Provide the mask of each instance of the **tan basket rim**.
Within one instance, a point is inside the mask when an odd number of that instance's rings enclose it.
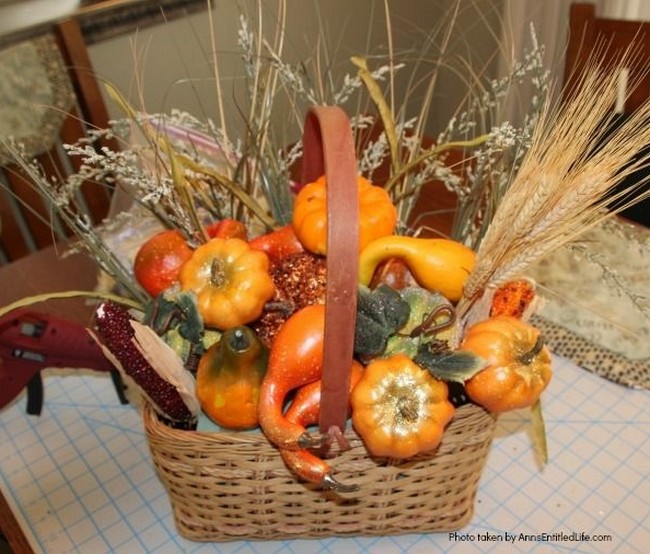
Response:
[[[230,444],[255,447],[262,440],[272,448],[276,448],[266,438],[260,428],[249,431],[232,431],[224,429],[215,431],[176,429],[168,425],[158,417],[153,407],[147,402],[143,402],[142,409],[142,415],[145,429],[151,438],[155,438],[172,441],[180,446],[199,445],[206,447],[210,445]],[[468,424],[473,424],[480,428],[483,424],[484,432],[476,435],[475,440],[484,440],[485,436],[493,433],[492,426],[497,417],[478,406],[473,404],[465,404],[457,409],[443,436],[443,443],[448,444],[455,444],[461,441],[466,441],[465,436],[458,439],[453,429]],[[349,440],[361,440],[350,424],[344,433]]]

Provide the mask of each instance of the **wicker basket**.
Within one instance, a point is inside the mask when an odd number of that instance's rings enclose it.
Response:
[[[483,410],[471,404],[458,409],[434,455],[421,455],[405,461],[370,458],[359,437],[352,430],[345,433],[353,448],[338,454],[332,463],[336,476],[343,482],[359,484],[359,491],[341,496],[298,481],[286,468],[278,452],[261,433],[215,433],[175,430],[162,423],[147,405],[143,410],[144,424],[156,470],[169,495],[177,528],[182,536],[195,541],[222,541],[376,535],[435,532],[458,529],[467,524],[472,516],[476,492],[493,437],[496,421]]]
[[[143,411],[144,423],[155,467],[169,494],[179,533],[195,541],[251,540],[433,532],[460,528],[471,519],[477,487],[494,434],[495,420],[482,409],[468,405],[459,409],[435,452],[400,461],[371,458],[360,439],[347,423],[350,366],[353,354],[358,268],[358,209],[356,167],[353,141],[348,119],[339,108],[317,107],[308,112],[303,139],[303,182],[311,182],[325,172],[328,184],[327,219],[327,281],[320,423],[321,433],[344,429],[351,448],[337,454],[332,464],[337,480],[360,486],[357,492],[340,495],[299,481],[285,466],[279,453],[260,432],[244,433],[223,432],[211,433],[171,429],[161,422],[146,404]]]

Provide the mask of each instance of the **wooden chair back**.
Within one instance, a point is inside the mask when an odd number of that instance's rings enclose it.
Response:
[[[9,136],[15,136],[12,122],[21,130],[20,111],[11,107],[13,101],[29,113],[31,99],[24,98],[33,92],[37,100],[39,93],[45,91],[46,97],[54,100],[53,105],[34,106],[34,114],[38,113],[36,124],[24,140],[29,152],[47,175],[60,181],[79,168],[80,160],[65,155],[62,145],[73,143],[86,134],[88,128],[106,128],[108,124],[108,113],[98,85],[78,22],[73,19],[57,23],[41,35],[6,47],[0,54],[0,72],[5,74],[5,86],[0,85],[0,104],[5,104],[4,117],[0,117],[0,139],[7,140]],[[39,193],[3,149],[0,140],[0,264],[11,262],[52,244],[68,235],[64,225],[58,221],[51,206]],[[101,221],[108,212],[111,192],[110,185],[87,182],[81,188],[80,193],[94,224]],[[38,69],[34,74],[22,67],[23,59],[37,61]],[[44,79],[29,79],[34,75],[46,75]],[[115,148],[111,140],[103,144]],[[24,137],[20,135],[15,139],[22,143]]]
[[[619,20],[597,17],[595,4],[588,3],[573,3],[570,8],[569,35],[565,61],[564,82],[568,95],[590,61],[606,68],[620,66],[620,59],[628,49],[633,48],[635,64],[627,68],[628,74],[624,76],[621,85],[627,97],[622,107],[625,114],[635,110],[650,97],[650,21]],[[634,83],[634,87],[629,86]]]

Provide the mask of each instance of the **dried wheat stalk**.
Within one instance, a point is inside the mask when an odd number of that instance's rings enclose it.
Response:
[[[502,200],[478,250],[476,266],[469,277],[458,309],[465,323],[486,316],[475,312],[484,310],[484,303],[477,302],[485,292],[523,273],[529,266],[563,245],[573,240],[586,230],[633,202],[648,196],[648,191],[637,195],[634,200],[628,200],[626,191],[613,195],[614,188],[635,171],[650,164],[650,153],[638,158],[639,152],[650,143],[650,100],[613,132],[610,127],[618,91],[618,70],[601,71],[593,65],[585,74],[575,95],[558,109],[547,105],[535,132],[530,150],[519,171]],[[604,208],[614,200],[625,198],[618,210],[609,211]],[[629,66],[630,60],[624,57],[620,67]],[[633,187],[641,187],[643,183],[636,183]]]

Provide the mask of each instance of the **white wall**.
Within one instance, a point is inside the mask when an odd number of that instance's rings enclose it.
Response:
[[[625,19],[650,21],[650,3],[646,0],[599,0],[597,12],[599,16],[616,19]]]
[[[80,0],[47,0],[11,1],[5,2],[0,2],[0,34],[9,32],[34,25],[54,19],[73,12],[80,7]]]
[[[172,107],[188,110],[198,116],[215,115],[216,107],[211,71],[208,11],[91,46],[90,52],[96,73],[114,83],[136,103],[138,96],[135,75],[139,75],[143,85],[144,105],[148,111],[165,111]],[[330,39],[335,74],[353,73],[357,70],[349,63],[349,57],[373,51],[385,51],[387,42],[382,2],[375,0],[288,0],[286,54],[291,61],[314,58],[320,28]],[[432,115],[432,129],[438,128],[449,119],[465,92],[462,81],[471,71],[481,72],[486,65],[488,76],[496,71],[495,41],[500,33],[486,30],[489,26],[498,28],[502,0],[464,0],[459,3],[458,24],[451,37],[453,56],[472,60],[473,68],[464,68],[466,75],[459,77],[447,72],[444,85],[438,88],[440,94]],[[434,32],[440,38],[447,29],[442,23],[446,12],[456,5],[448,0],[390,0],[395,48],[415,66],[427,35]],[[215,0],[214,19],[217,49],[220,53],[220,73],[225,84],[224,95],[231,115],[236,114],[236,103],[233,98],[242,77],[242,67],[236,51],[236,35],[239,24],[238,2],[231,0]],[[263,2],[268,27],[272,26],[276,2]],[[406,86],[407,72],[400,77],[402,89]],[[420,64],[431,63],[432,53],[429,60],[419,60]],[[111,105],[111,114],[118,115],[118,110]],[[250,8],[253,2],[245,0],[244,4]]]

